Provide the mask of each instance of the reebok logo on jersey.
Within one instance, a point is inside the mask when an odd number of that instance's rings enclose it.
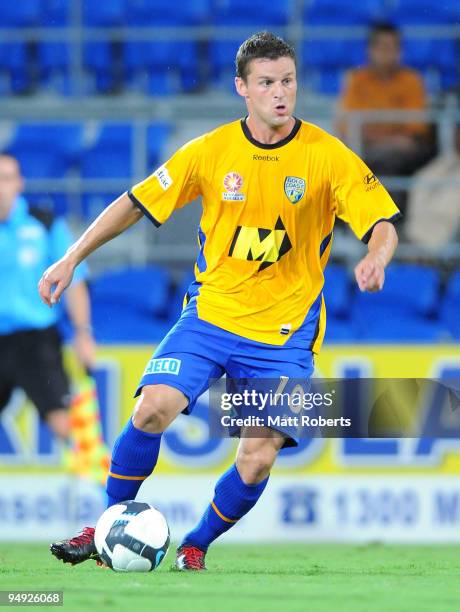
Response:
[[[277,156],[265,155],[253,154],[252,158],[254,162],[255,161],[264,161],[277,162],[279,161],[279,157]]]
[[[254,227],[238,226],[233,237],[228,256],[249,261],[260,261],[261,263],[258,269],[260,271],[270,266],[276,262],[292,248],[290,240],[286,230],[280,217],[279,216],[274,229],[270,229]]]
[[[144,371],[144,375],[149,374],[164,373],[178,375],[180,370],[181,360],[173,358],[152,358],[148,363]]]
[[[173,183],[173,181],[166,167],[161,165],[153,174],[157,179],[159,183],[163,190],[167,190]]]

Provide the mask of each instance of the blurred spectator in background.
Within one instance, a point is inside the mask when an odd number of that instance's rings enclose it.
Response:
[[[0,411],[7,404],[14,388],[22,388],[55,434],[65,440],[69,440],[70,428],[69,409],[70,399],[69,382],[63,366],[60,336],[56,327],[59,315],[59,308],[50,309],[41,302],[36,287],[44,269],[64,254],[72,242],[70,233],[63,219],[53,219],[49,213],[30,207],[21,194],[24,185],[18,161],[10,154],[0,154],[0,395]],[[88,292],[85,281],[85,267],[77,271],[66,304],[66,308],[75,330],[75,347],[78,358],[87,369],[94,365],[95,346],[90,326],[90,313]]]
[[[451,151],[441,154],[431,161],[416,174],[414,183],[409,193],[406,226],[406,238],[414,244],[421,245],[432,250],[433,254],[444,249],[447,244],[455,239],[460,229],[460,125],[456,125],[454,146]]]
[[[410,110],[420,111],[426,108],[426,97],[422,78],[416,71],[401,65],[401,43],[399,30],[390,24],[377,24],[370,31],[368,52],[369,56],[369,66],[352,70],[349,74],[339,101],[339,114],[337,124],[338,136],[350,144],[351,126],[346,116],[347,111]],[[410,175],[428,161],[431,151],[427,126],[421,122],[412,121],[405,123],[398,122],[388,123],[365,123],[362,130],[363,158],[377,175]],[[400,208],[404,208],[405,200],[400,194],[393,194]]]

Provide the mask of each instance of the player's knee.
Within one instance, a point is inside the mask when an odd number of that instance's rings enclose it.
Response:
[[[239,474],[245,484],[257,484],[268,477],[276,457],[276,454],[272,448],[266,448],[262,447],[255,450],[241,448],[239,449],[236,462]]]
[[[176,411],[171,404],[171,400],[161,390],[154,386],[149,386],[144,388],[140,397],[135,407],[132,418],[133,425],[137,428],[150,433],[163,433],[175,416]]]

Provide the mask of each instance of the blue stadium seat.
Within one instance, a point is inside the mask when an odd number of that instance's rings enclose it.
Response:
[[[327,342],[348,342],[353,340],[354,332],[349,318],[350,306],[350,281],[347,270],[344,266],[337,264],[331,263],[327,265],[325,272],[324,296],[326,307],[327,317],[325,338]]]
[[[112,124],[108,123],[103,125],[99,135],[95,143],[83,153],[81,165],[82,176],[89,178],[131,178],[132,174],[132,124],[116,123]]]
[[[447,70],[453,70],[457,69],[459,57],[457,44],[454,39],[432,39],[426,38],[418,39],[405,39],[403,42],[403,55],[405,63],[416,68],[424,69],[430,67]]]
[[[336,68],[341,67],[345,68],[355,66],[363,65],[366,61],[366,43],[363,39],[353,40],[333,40],[319,39],[317,40],[305,41],[302,46],[302,55],[305,66],[309,66],[325,68]]]
[[[92,282],[90,288],[92,300],[92,318],[97,340],[107,342],[141,342],[150,343],[159,341],[168,330],[170,325],[165,316],[167,312],[170,286],[170,277],[167,269],[157,266],[124,268],[110,271]]]
[[[111,44],[108,42],[91,42],[84,45],[83,54],[83,60],[84,68],[94,77],[94,87],[90,87],[90,89],[99,93],[109,93],[113,87],[115,82],[114,67],[114,61]]]
[[[83,0],[82,4],[83,12],[83,21],[84,25],[93,26],[121,26],[125,24],[126,14],[127,13],[126,0],[108,0],[104,1],[90,0]]]
[[[66,216],[69,212],[69,201],[68,196],[64,193],[34,192],[26,190],[25,197],[30,204],[39,208],[51,211],[55,216]]]
[[[90,221],[94,220],[110,203],[120,196],[120,192],[92,192],[90,193],[83,193],[81,202],[82,206],[80,213],[83,219]]]
[[[9,82],[8,89],[2,93],[9,93],[20,94],[27,91],[31,84],[28,63],[28,52],[25,44],[21,43],[5,43],[0,45],[0,74],[6,74]]]
[[[375,294],[359,293],[354,300],[354,306],[372,309],[378,305],[392,306],[400,311],[426,316],[430,316],[435,313],[438,305],[440,278],[438,270],[428,266],[394,263],[387,269],[386,274],[384,290]]]
[[[43,27],[60,27],[69,25],[70,17],[71,0],[41,0],[42,7],[40,14],[40,25]]]
[[[353,325],[357,339],[365,341],[383,343],[387,342],[394,343],[400,342],[421,343],[428,343],[439,342],[446,338],[447,334],[445,325],[440,321],[406,313],[398,312],[400,311],[387,305],[383,307],[376,307],[371,310],[364,310],[360,316],[358,309],[354,314]]]
[[[41,84],[50,87],[63,94],[69,94],[71,88],[69,72],[70,64],[70,48],[68,44],[63,42],[49,42],[38,44],[38,53],[40,77]]]
[[[445,295],[442,306],[442,318],[452,335],[456,340],[460,340],[460,270],[458,270],[452,274],[448,282]]]
[[[208,20],[212,12],[212,0],[189,0],[178,5],[168,0],[129,0],[126,18],[129,25],[147,25],[151,26],[164,25],[168,26],[181,25],[196,25],[205,24]]]
[[[82,145],[83,128],[82,124],[73,122],[69,123],[43,123],[21,123],[17,128],[13,141],[13,146],[22,146],[32,148],[37,148],[55,150],[66,157],[70,159],[74,160],[79,153]]]
[[[32,27],[38,24],[42,8],[40,0],[19,0],[17,1],[10,1],[2,2],[0,13],[0,27]]]
[[[24,175],[31,178],[63,177],[76,162],[81,148],[83,127],[79,124],[74,123],[68,124],[20,124],[12,141],[7,149],[20,160]]]
[[[132,308],[127,311],[126,307],[114,304],[109,307],[101,307],[96,303],[93,311],[92,320],[95,336],[97,342],[106,344],[115,343],[139,343],[153,345],[159,343],[169,330],[171,326],[169,322],[162,318],[142,312]]]
[[[346,268],[340,264],[329,263],[326,267],[325,271],[324,295],[325,302],[328,315],[332,315],[338,317],[345,317],[348,315],[350,306],[350,280]]]
[[[9,150],[20,162],[23,174],[28,178],[60,178],[67,174],[70,168],[68,161],[56,151],[46,150],[42,151],[38,150],[33,150],[27,147],[14,147]]]
[[[110,178],[131,178],[132,174],[130,152],[125,150],[115,150],[108,146],[101,146],[86,151],[82,158],[81,169],[82,177],[99,179]]]
[[[166,69],[158,69],[154,71],[151,71],[148,75],[145,91],[147,94],[158,97],[176,95],[182,92],[182,89],[180,77],[177,72]]]
[[[385,18],[385,7],[381,0],[361,0],[358,2],[351,2],[348,0],[312,0],[304,4],[303,20],[306,25],[367,25],[373,21],[381,20]]]
[[[131,123],[108,122],[101,125],[100,131],[97,140],[96,146],[107,146],[111,147],[120,146],[130,148],[132,143],[132,131],[133,127]]]
[[[390,20],[400,25],[418,25],[451,24],[460,20],[460,7],[457,0],[443,0],[440,2],[433,2],[433,0],[399,0],[394,9],[389,15]]]
[[[440,275],[436,269],[427,266],[403,264],[393,264],[387,269],[384,291],[373,294],[356,292],[351,308],[353,325],[358,337],[364,340],[381,342],[390,341],[432,342],[442,338],[444,334],[444,327],[437,317],[439,298]]]
[[[325,343],[350,343],[356,341],[356,335],[350,320],[337,318],[332,315],[328,315],[326,321]]]
[[[123,305],[128,309],[132,307],[159,316],[166,314],[168,309],[170,286],[170,274],[167,268],[155,265],[147,265],[149,266],[120,268],[106,272],[92,283],[92,295],[95,300],[103,300],[107,303],[111,301]]]
[[[163,152],[166,142],[170,135],[172,129],[170,124],[165,122],[157,122],[147,127],[147,162],[150,169],[156,168],[161,162],[165,161]]]
[[[446,91],[452,89],[457,86],[460,80],[459,68],[458,67],[454,69],[449,68],[441,70],[440,77],[440,84],[441,90]]]
[[[173,294],[169,308],[169,318],[171,322],[171,326],[178,319],[181,313],[183,305],[183,301],[186,294],[191,284],[195,279],[194,268],[193,268],[186,271],[183,276],[181,280],[177,286]]]
[[[39,43],[38,47],[38,51],[40,66],[41,69],[46,72],[56,70],[63,70],[68,68],[70,63],[70,48],[68,44],[63,42],[50,42],[46,43]]]
[[[123,49],[124,63],[129,75],[129,79],[132,83],[147,82],[147,93],[160,94],[178,93],[182,91],[189,91],[197,87],[198,81],[198,60],[197,43],[189,41],[160,41],[148,43],[126,42]]]
[[[211,67],[212,78],[216,81],[228,77],[235,75],[235,57],[241,41],[227,40],[219,41],[215,40],[210,42],[208,50],[209,63]]]
[[[220,0],[216,4],[212,19],[213,23],[217,25],[250,25],[262,27],[267,26],[276,26],[285,25],[289,22],[294,4],[293,0],[278,0],[275,2],[268,2],[265,0],[251,0],[251,3],[246,0]]]
[[[340,93],[345,75],[346,70],[342,69],[324,69],[320,71],[319,78],[317,84],[317,92],[323,94],[331,96],[335,96]]]

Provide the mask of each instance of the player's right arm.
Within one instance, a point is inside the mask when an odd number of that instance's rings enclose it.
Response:
[[[45,271],[39,283],[39,292],[42,299],[49,307],[58,302],[61,295],[72,280],[75,268],[81,262],[90,254],[98,248],[118,235],[138,221],[143,215],[142,211],[131,201],[127,194],[123,194],[102,212],[77,241],[71,246],[63,257]]]
[[[49,307],[55,304],[71,281],[75,267],[95,250],[118,235],[138,221],[145,214],[157,227],[164,223],[174,211],[196,198],[201,193],[200,174],[200,162],[204,136],[189,142],[182,147],[164,164],[144,180],[133,186],[131,190],[121,196],[102,212],[83,234],[78,241],[69,248],[65,256],[46,270],[39,283],[39,292],[42,299]]]

